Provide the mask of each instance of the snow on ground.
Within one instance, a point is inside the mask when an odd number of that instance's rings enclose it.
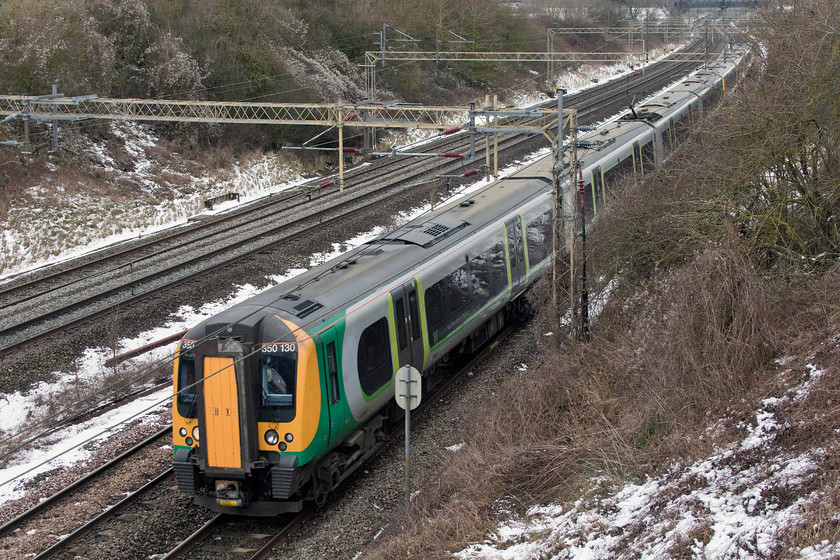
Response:
[[[143,203],[129,210],[126,201],[90,193],[76,185],[54,183],[49,173],[42,184],[33,185],[26,190],[26,194],[1,222],[3,234],[0,238],[0,280],[34,269],[70,259],[122,241],[152,234],[163,229],[185,224],[191,216],[205,211],[204,200],[235,191],[240,194],[240,201],[222,204],[210,212],[217,213],[270,194],[291,188],[306,181],[295,166],[290,166],[285,158],[265,155],[246,163],[236,162],[225,178],[202,173],[199,177],[191,175],[184,169],[160,168],[150,155],[159,141],[145,125],[129,122],[113,122],[105,124],[121,144],[121,149],[130,157],[131,165],[115,160],[106,141],[81,137],[74,149],[89,154],[100,181],[130,181],[138,185],[147,200],[158,200],[153,204]],[[584,65],[575,71],[559,75],[555,85],[571,93],[585,90],[600,81],[625,75],[643,63],[643,58],[635,57],[613,65]],[[386,134],[380,144],[387,148],[408,151],[438,136],[435,131],[418,130]],[[513,94],[513,105],[520,107],[530,106],[550,99],[544,94]],[[651,63],[664,57],[680,45],[670,44],[648,54]],[[47,161],[46,166],[52,172],[58,170],[54,163]]]
[[[193,176],[170,168],[154,169],[147,153],[158,139],[150,135],[146,126],[135,123],[109,122],[110,132],[122,142],[121,146],[132,158],[134,171],[127,171],[107,153],[106,142],[82,138],[77,148],[91,155],[99,174],[119,182],[129,180],[140,186],[142,192],[137,198],[145,201],[156,200],[154,204],[136,202],[138,207],[129,209],[127,201],[88,192],[75,186],[54,184],[48,174],[44,185],[35,185],[26,190],[26,194],[1,222],[3,235],[0,239],[0,280],[30,270],[70,259],[127,240],[149,235],[162,230],[186,224],[189,218],[200,213],[217,213],[232,208],[236,203],[219,204],[211,212],[205,209],[204,200],[232,192],[240,193],[239,205],[294,187],[306,181],[293,166],[289,167],[285,159],[266,155],[244,164],[236,161],[225,177]],[[178,185],[158,183],[153,178],[178,177]]]
[[[6,468],[0,468],[0,504],[21,497],[28,482],[41,473],[86,460],[92,454],[97,443],[104,441],[135,418],[169,416],[168,406],[171,402],[172,388],[165,388],[150,396],[107,413],[106,417],[94,419],[53,433],[40,439],[37,449],[29,449],[10,460]],[[104,362],[115,353],[111,348],[88,348],[79,362],[77,372],[55,372],[56,382],[41,383],[28,393],[0,394],[0,429],[7,434],[22,432],[51,413],[45,400],[47,396],[73,390],[74,384],[94,384],[101,381],[108,372]],[[333,243],[333,251],[312,254],[306,268],[296,268],[283,275],[268,276],[269,286],[259,290],[251,284],[242,286],[227,297],[204,305],[198,309],[184,305],[163,325],[117,343],[117,353],[123,353],[185,330],[221,311],[258,293],[292,278],[310,268],[328,261],[351,249],[385,233],[385,228],[378,227],[341,243]],[[170,363],[178,345],[174,343],[121,363],[121,367],[127,370],[142,370],[152,364]],[[547,150],[541,150],[501,170],[502,177],[546,155]],[[430,205],[426,204],[400,214],[395,220],[397,225],[407,222],[429,211]],[[490,183],[492,179],[486,178],[464,187],[453,195],[450,200],[464,197]]]
[[[802,452],[788,451],[775,443],[787,427],[783,419],[787,407],[804,397],[824,372],[815,366],[807,365],[805,382],[780,396],[765,399],[753,422],[737,424],[743,435],[741,441],[719,448],[709,457],[687,464],[676,462],[662,475],[641,482],[615,486],[604,480],[593,480],[590,492],[567,509],[559,505],[533,507],[522,517],[514,517],[500,525],[485,542],[472,545],[454,555],[462,560],[595,559],[678,558],[753,559],[778,557],[783,535],[801,519],[806,506],[821,499],[820,493],[802,491],[818,470],[824,450],[818,448]],[[802,550],[800,556],[811,560],[837,558],[840,554],[840,543],[825,543]],[[718,421],[717,428],[732,421],[724,417]]]
[[[190,177],[190,192],[181,198],[126,214],[126,221],[104,230],[107,235],[91,240],[86,233],[77,235],[84,243],[68,248],[61,246],[51,247],[47,258],[32,253],[32,245],[48,242],[37,231],[50,231],[47,218],[33,218],[43,209],[33,208],[34,214],[28,216],[30,230],[12,230],[5,223],[0,252],[0,266],[11,259],[14,264],[3,269],[0,279],[25,270],[68,259],[119,241],[181,224],[199,208],[203,208],[203,200],[224,192],[240,192],[240,204],[295,186],[304,180],[294,171],[277,167],[279,159],[265,156],[247,165],[235,165],[230,179],[216,182],[209,177]],[[80,424],[58,430],[39,439],[39,445],[10,458],[0,472],[0,504],[21,497],[27,482],[43,472],[84,461],[98,444],[135,419],[146,421],[168,415],[172,389],[167,388]],[[56,382],[40,384],[26,393],[0,394],[0,430],[8,436],[19,432],[53,414],[47,397],[83,386],[96,386],[109,372],[104,361],[113,356],[113,348],[88,348],[78,362],[78,372],[55,372]],[[218,312],[261,291],[251,285],[244,285],[222,300],[207,303],[198,310],[184,305],[163,325],[133,338],[119,340],[116,352],[123,353],[185,330]],[[141,125],[126,123],[111,124],[113,132],[125,142],[124,148],[136,159],[135,172],[137,180],[152,192],[159,186],[143,179],[143,172],[152,166],[144,152],[158,141]],[[120,364],[122,368],[140,370],[158,364],[170,362],[176,347],[174,343]],[[341,243],[334,243],[332,252],[312,255],[308,267],[316,266],[383,233],[382,228],[375,228],[369,232]],[[606,68],[586,69],[578,80],[588,86],[598,79],[630,70],[625,64]],[[90,142],[87,147],[103,167],[115,172],[117,163],[107,154],[104,143]],[[545,148],[501,170],[499,175],[504,176],[547,155],[550,149]],[[89,217],[103,210],[93,199],[79,200],[77,210]],[[487,185],[491,179],[487,178],[465,187],[451,198],[456,199]],[[280,276],[267,277],[272,287],[299,274],[306,268],[298,268]],[[397,219],[398,223],[408,221],[431,209],[427,204],[404,214]],[[427,135],[418,133],[409,149],[429,139]],[[214,212],[224,211],[238,203],[232,202],[215,208]],[[31,188],[31,195],[38,199],[44,187]]]

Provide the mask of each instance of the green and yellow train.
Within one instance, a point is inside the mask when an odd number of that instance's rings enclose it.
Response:
[[[175,365],[173,407],[174,467],[179,489],[193,496],[195,502],[214,510],[246,515],[265,516],[300,510],[307,500],[319,503],[381,444],[388,421],[394,421],[394,375],[399,368],[409,363],[423,374],[424,390],[440,380],[439,363],[447,356],[473,350],[486,342],[505,324],[522,293],[551,266],[554,215],[551,157],[416,219],[387,234],[200,323],[181,340]],[[621,169],[641,172],[676,135],[683,120],[697,114],[705,100],[720,91],[722,77],[731,75],[737,66],[731,62],[692,77],[636,110],[631,117],[610,123],[590,134],[589,148],[582,151],[587,213],[594,214],[603,203],[604,185]]]

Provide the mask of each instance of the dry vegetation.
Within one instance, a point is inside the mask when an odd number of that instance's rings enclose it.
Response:
[[[823,0],[807,0],[788,13],[771,17],[762,40],[768,54],[721,110],[645,185],[622,188],[591,237],[591,267],[601,289],[610,284],[609,302],[596,319],[589,343],[555,335],[555,346],[545,351],[540,366],[512,379],[492,410],[488,410],[435,489],[426,489],[406,516],[381,539],[368,558],[447,557],[470,542],[482,541],[499,520],[499,503],[515,509],[537,503],[571,503],[583,494],[595,476],[621,482],[660,471],[675,460],[694,460],[736,435],[725,431],[714,438],[697,437],[721,417],[750,419],[764,396],[779,394],[787,380],[780,378],[779,358],[790,357],[813,361],[826,371],[807,398],[793,402],[785,412],[789,427],[776,443],[784,450],[823,448],[824,463],[801,493],[818,493],[803,520],[774,544],[782,557],[796,556],[802,547],[840,538],[837,520],[840,497],[836,474],[840,457],[835,430],[840,426],[838,341],[840,329],[837,211],[840,193],[837,141],[840,135],[840,49],[836,40],[840,17],[833,3]],[[533,295],[542,311],[533,330],[536,338],[548,330],[561,332],[548,308],[545,287]]]

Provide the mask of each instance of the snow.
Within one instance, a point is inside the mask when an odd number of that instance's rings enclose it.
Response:
[[[156,392],[152,396],[119,408],[102,418],[98,417],[70,428],[59,430],[47,437],[39,439],[37,447],[13,457],[5,468],[0,468],[0,504],[23,496],[25,483],[44,472],[86,460],[94,451],[93,447],[136,418],[170,414],[167,406],[171,403],[172,391],[169,387]],[[0,394],[0,429],[7,434],[22,432],[49,414],[47,396],[73,390],[74,384],[97,383],[106,373],[105,360],[113,356],[115,349],[100,347],[86,349],[78,362],[78,372],[54,372],[55,382],[41,382],[25,393]],[[261,290],[250,284],[241,286],[227,297],[204,305],[197,309],[190,306],[182,306],[162,325],[134,337],[118,340],[116,352],[120,354],[183,331],[233,305],[296,276],[308,269],[328,261],[386,232],[383,227],[375,227],[369,231],[340,243],[332,243],[332,251],[312,254],[306,266],[289,270],[286,274],[268,276],[269,284]],[[140,369],[149,364],[170,362],[178,344],[173,343],[121,363],[120,367]],[[545,155],[547,150],[541,150],[500,170],[500,175],[507,175]],[[432,207],[428,203],[398,215],[395,219],[397,225],[407,222],[429,211]],[[463,187],[449,199],[454,200],[464,197],[490,183],[493,178],[487,178]]]
[[[603,481],[592,480],[592,490],[568,509],[556,504],[530,508],[522,518],[514,516],[501,524],[485,542],[471,545],[454,556],[465,559],[602,559],[683,557],[756,559],[777,556],[780,551],[780,537],[801,518],[806,506],[822,499],[818,493],[800,491],[819,467],[823,450],[816,449],[800,452],[787,451],[773,444],[785,424],[780,418],[786,405],[804,397],[825,372],[810,364],[805,369],[802,382],[781,396],[764,399],[751,424],[739,426],[746,433],[741,441],[716,450],[713,455],[686,465],[676,462],[663,474],[640,483],[627,483],[619,487],[602,487]],[[832,558],[840,552],[840,544],[826,542],[801,550],[801,557],[816,560]]]
[[[139,206],[131,211],[108,198],[78,191],[59,201],[44,198],[46,194],[64,191],[64,186],[53,183],[48,173],[45,184],[34,185],[26,190],[29,200],[22,199],[19,205],[11,208],[7,217],[1,221],[4,233],[0,241],[0,281],[39,268],[66,261],[130,239],[138,238],[186,224],[191,217],[201,213],[216,214],[263,197],[296,187],[306,181],[294,167],[284,166],[283,158],[265,155],[245,164],[235,162],[227,177],[191,176],[174,169],[159,169],[154,175],[178,177],[185,183],[179,187],[160,185],[149,179],[153,162],[146,153],[157,141],[143,124],[109,123],[111,133],[121,140],[123,149],[131,155],[134,171],[124,171],[107,151],[105,142],[81,141],[79,149],[90,155],[97,164],[102,175],[117,180],[129,178],[139,185],[148,200],[159,200],[156,204]],[[239,193],[240,201],[218,205],[211,211],[204,210],[204,200],[231,192]]]
[[[85,460],[92,454],[94,445],[113,435],[114,430],[137,418],[149,418],[153,415],[168,415],[173,389],[166,387],[146,397],[138,399],[107,414],[68,428],[64,428],[39,439],[37,447],[19,454],[4,468],[0,469],[0,504],[22,496],[25,483],[41,473]],[[0,429],[7,433],[22,432],[31,426],[32,421],[50,413],[43,397],[72,389],[73,384],[101,380],[105,371],[104,361],[113,355],[113,349],[99,347],[86,349],[78,364],[78,372],[54,372],[59,381],[50,383],[42,382],[24,394],[17,392],[0,396]],[[223,299],[208,303],[197,309],[185,305],[171,316],[166,324],[129,339],[123,339],[118,342],[118,354],[180,332],[217,313],[262,291],[249,284],[238,287],[236,292]],[[375,228],[371,231],[340,243],[333,243],[333,251],[313,254],[308,264],[311,268],[384,233],[383,228]],[[122,368],[140,367],[147,363],[163,363],[171,361],[178,343],[172,343],[141,356],[121,363]],[[295,268],[282,275],[271,275],[269,287],[277,285],[303,272],[307,268]],[[410,219],[408,213],[404,219]]]
[[[46,253],[35,253],[34,248],[51,238],[40,235],[51,230],[41,208],[35,207],[18,222],[27,224],[28,230],[16,229],[5,222],[0,250],[1,280],[31,270],[73,258],[125,240],[184,224],[196,208],[203,208],[203,200],[224,192],[240,192],[240,200],[221,204],[209,212],[217,213],[300,184],[305,180],[293,169],[280,169],[280,158],[264,156],[244,165],[236,164],[229,179],[217,180],[207,176],[189,178],[180,198],[134,212],[125,212],[125,221],[118,221],[108,229],[89,217],[105,211],[98,201],[75,195],[73,210],[80,212],[91,226],[68,231],[70,239],[82,239],[82,243],[71,246],[48,245]],[[151,421],[167,415],[172,391],[167,387],[84,422],[60,429],[38,439],[37,444],[9,458],[0,470],[0,504],[22,497],[27,482],[42,473],[82,462],[91,456],[96,446],[134,420]],[[77,371],[54,371],[55,382],[41,382],[25,393],[0,394],[0,428],[5,436],[13,435],[55,416],[50,410],[49,396],[72,391],[76,388],[100,384],[108,369],[104,364],[114,354],[115,348],[87,348],[77,362]],[[117,341],[116,352],[123,353],[187,329],[199,322],[262,291],[251,285],[243,285],[223,299],[205,304],[198,309],[184,305],[162,325],[133,338]],[[124,142],[124,150],[134,157],[135,170],[129,173],[147,190],[153,193],[157,186],[146,179],[146,174],[152,164],[145,151],[158,141],[143,125],[132,123],[110,123],[111,132]],[[331,251],[312,255],[309,263],[280,275],[268,276],[269,287],[274,286],[373,238],[385,232],[382,228],[375,228],[364,234],[334,245]],[[150,365],[170,362],[176,348],[176,342],[119,364],[121,368],[142,370]],[[629,70],[625,65],[607,68],[587,69],[576,82],[563,83],[569,89],[590,87],[597,80]],[[109,173],[122,173],[102,142],[85,141],[84,149]],[[504,176],[545,156],[550,151],[546,147],[500,170],[500,175]],[[466,196],[492,182],[489,177],[462,188],[452,199]],[[397,222],[406,222],[431,209],[425,205],[399,215]],[[35,185],[28,190],[33,199],[43,198],[48,188],[44,185]],[[417,141],[408,150],[429,139],[428,132],[418,131],[410,133]],[[48,189],[54,193],[63,189],[62,185],[50,184]],[[520,101],[532,104],[538,100],[522,97]],[[22,212],[22,208],[13,208],[9,213]]]

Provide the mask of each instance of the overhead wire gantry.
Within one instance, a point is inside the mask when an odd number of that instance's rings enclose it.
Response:
[[[466,129],[472,136],[469,156],[475,153],[475,134],[506,133],[542,134],[552,140],[547,131],[557,123],[557,109],[528,108],[524,109],[503,109],[495,107],[476,108],[474,103],[468,107],[426,106],[409,104],[365,102],[353,104],[307,104],[104,98],[93,96],[69,97],[56,93],[43,96],[0,95],[0,116],[8,120],[19,118],[23,121],[25,130],[24,149],[30,146],[28,134],[30,122],[52,122],[54,132],[60,121],[97,120],[239,124],[305,125],[336,128],[338,135],[338,154],[359,150],[344,146],[344,128],[351,127],[370,129],[395,128],[436,130],[451,132]],[[511,121],[510,117],[537,118],[536,122],[525,125]],[[344,181],[344,157],[339,157],[339,182],[342,189]]]

